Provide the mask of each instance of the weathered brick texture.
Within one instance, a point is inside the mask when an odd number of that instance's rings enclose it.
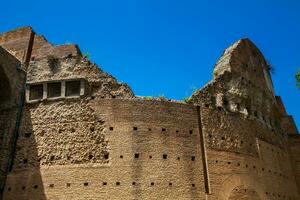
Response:
[[[27,98],[14,151],[12,170],[1,175],[0,179],[5,187],[3,196],[4,200],[46,200],[127,199],[138,200],[142,199],[217,200],[248,200],[299,199],[300,173],[299,157],[300,153],[299,134],[291,116],[288,115],[280,98],[275,96],[268,64],[256,46],[249,39],[243,39],[227,48],[215,67],[213,80],[204,87],[193,94],[187,103],[163,99],[136,98],[128,85],[121,83],[84,57],[76,45],[53,46],[43,36],[35,35],[31,28],[23,28],[0,36],[0,45],[17,57],[23,52],[30,56],[30,63],[25,67],[27,71],[27,96],[36,91],[36,99]],[[1,142],[5,138],[16,139],[10,136],[10,127],[15,124],[17,110],[1,111],[0,116],[0,124]],[[17,72],[1,73],[4,68],[0,65],[0,76],[5,78],[4,84],[14,88],[13,98],[18,99],[18,88],[25,84],[20,81],[16,84],[9,79]],[[67,93],[67,84],[71,81],[77,81],[77,88]],[[2,62],[14,58],[3,50]],[[11,101],[1,99],[0,105],[10,105]],[[1,158],[5,158],[10,152],[1,151]],[[29,40],[28,33],[34,36],[32,45]],[[38,84],[42,91],[31,89]],[[50,92],[59,95],[50,98]]]

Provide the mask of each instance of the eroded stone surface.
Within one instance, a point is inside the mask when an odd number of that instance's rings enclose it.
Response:
[[[297,158],[300,149],[298,131],[291,117],[287,115],[283,103],[274,93],[268,65],[258,48],[248,39],[239,40],[226,50],[215,67],[213,80],[192,95],[188,104],[165,99],[137,98],[126,84],[118,83],[116,79],[102,70],[82,55],[77,45],[67,45],[55,46],[48,42],[45,37],[34,34],[31,28],[27,27],[0,36],[0,44],[25,64],[29,55],[30,62],[24,67],[27,71],[27,85],[43,84],[43,91],[48,82],[75,80],[84,80],[84,93],[74,97],[47,98],[47,93],[44,91],[42,100],[26,102],[16,145],[13,165],[5,184],[4,199],[8,200],[37,199],[187,199],[219,200],[264,199],[299,199],[300,167]],[[0,121],[1,133],[7,134],[7,126]],[[8,115],[2,112],[0,119]]]

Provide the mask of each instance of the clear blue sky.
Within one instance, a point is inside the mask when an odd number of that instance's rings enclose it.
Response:
[[[93,61],[102,66],[104,70],[112,74],[120,80],[129,84],[137,95],[150,96],[164,95],[169,98],[182,99],[190,95],[194,88],[200,88],[211,79],[213,66],[225,48],[240,38],[249,37],[261,50],[267,59],[276,69],[273,79],[277,95],[281,95],[289,113],[294,116],[300,128],[300,91],[296,89],[294,75],[300,66],[300,1],[294,0],[259,0],[239,1],[162,0],[105,0],[88,0],[74,1],[53,0],[49,1],[39,0],[6,0],[1,2],[0,23],[0,33],[21,26],[32,25],[36,32],[45,35],[53,44],[72,43],[79,44],[83,52],[89,52]]]

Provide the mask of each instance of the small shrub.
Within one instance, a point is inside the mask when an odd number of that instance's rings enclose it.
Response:
[[[296,80],[297,87],[300,89],[300,67],[299,69],[295,76]]]
[[[160,95],[158,96],[142,96],[141,98],[145,100],[155,100],[164,101],[168,101],[168,100],[164,95]]]
[[[186,103],[191,103],[192,101],[192,97],[187,97],[182,100]]]
[[[167,98],[163,95],[159,95],[157,98],[158,100],[163,101],[167,101]]]
[[[151,96],[145,96],[144,99],[147,100],[153,100],[155,98]]]
[[[88,59],[89,60],[91,56],[90,53],[85,52],[85,53],[82,54],[83,58]]]
[[[267,69],[268,69],[270,73],[274,74],[275,72],[275,68],[269,61],[267,64]]]

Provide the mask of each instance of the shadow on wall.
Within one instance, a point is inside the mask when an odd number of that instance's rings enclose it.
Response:
[[[5,105],[8,101],[9,102],[11,96],[10,93],[10,89],[9,82],[0,64],[0,150],[2,150],[4,137],[6,135],[8,126],[8,117],[9,109],[5,107],[7,106]],[[2,164],[1,165],[2,167]]]
[[[241,175],[236,174],[229,177],[224,181],[222,186],[220,187],[218,200],[239,200],[243,199],[248,200],[263,200],[268,199],[266,195],[263,191],[263,188],[261,184],[253,177],[246,175]]]
[[[23,113],[22,123],[20,129],[19,135],[17,140],[16,151],[12,168],[8,175],[4,193],[4,200],[25,200],[32,199],[45,200],[47,199],[45,193],[40,168],[40,162],[37,145],[37,141],[34,133],[31,117],[31,109],[27,106],[25,106]]]
[[[2,105],[3,106],[10,101],[11,97],[11,91],[9,81],[4,72],[2,66],[0,66],[0,105],[2,109]]]
[[[262,200],[259,197],[259,196],[256,191],[250,188],[248,188],[244,186],[239,186],[232,190],[232,191],[230,195],[229,200]]]
[[[13,123],[10,119],[13,115],[12,109],[8,106],[9,101],[10,103],[11,97],[11,91],[9,81],[3,70],[2,66],[0,64],[0,188],[1,192],[0,194],[0,198],[1,200],[4,184],[5,184],[5,180],[9,158],[9,136],[12,134],[13,130]]]

